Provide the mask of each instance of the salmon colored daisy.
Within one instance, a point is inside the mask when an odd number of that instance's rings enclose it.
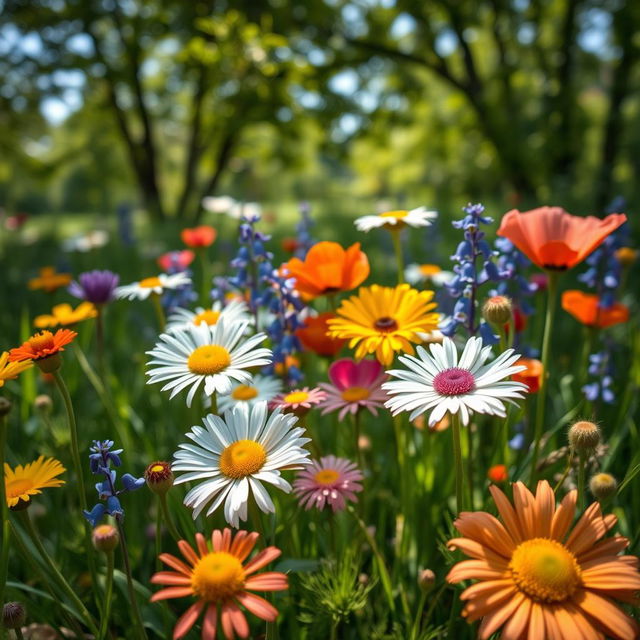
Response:
[[[604,328],[629,321],[629,310],[627,306],[621,303],[616,302],[609,307],[604,307],[600,306],[600,299],[598,295],[584,293],[578,290],[568,290],[562,293],[562,308],[569,313],[581,323],[589,327]]]
[[[326,392],[321,390],[317,387],[312,389],[305,387],[301,389],[297,389],[275,396],[268,405],[271,410],[278,408],[284,413],[292,413],[298,416],[306,414],[309,410],[325,401],[327,396]]]
[[[181,239],[185,245],[191,248],[203,248],[211,246],[214,242],[217,236],[217,232],[213,227],[206,225],[202,225],[197,227],[183,229],[181,233]]]
[[[42,360],[59,353],[60,351],[64,351],[64,346],[72,342],[78,334],[76,332],[68,329],[59,329],[55,334],[46,330],[35,334],[19,347],[10,350],[9,355],[9,361],[14,362],[26,361],[30,359],[36,361]]]
[[[282,572],[266,572],[256,575],[251,575],[280,556],[282,551],[272,546],[265,548],[244,564],[254,547],[259,535],[240,530],[233,536],[229,528],[214,530],[211,537],[211,550],[203,534],[196,533],[196,550],[184,540],[177,542],[184,560],[167,553],[160,554],[159,559],[174,570],[157,572],[151,579],[152,583],[167,586],[150,597],[152,602],[173,598],[192,597],[197,599],[178,620],[173,633],[174,640],[185,637],[204,610],[201,640],[216,640],[219,617],[224,637],[231,640],[237,635],[243,639],[249,636],[249,626],[240,605],[261,619],[270,622],[277,618],[278,612],[273,605],[250,591],[280,591],[288,589],[288,577]]]
[[[18,375],[33,365],[33,361],[29,359],[18,362],[9,362],[9,352],[3,352],[0,356],[0,388],[2,388],[7,380],[11,380],[16,379]]]
[[[41,455],[37,460],[25,465],[19,465],[13,470],[8,464],[4,464],[6,497],[8,507],[13,508],[28,505],[32,496],[42,493],[41,489],[61,486],[65,482],[57,477],[66,470],[58,460],[52,458],[46,459]]]
[[[363,359],[367,354],[375,353],[378,360],[384,365],[390,365],[396,351],[413,354],[414,349],[411,343],[422,342],[421,334],[428,333],[437,329],[440,315],[433,312],[437,305],[432,301],[434,295],[433,291],[417,291],[405,283],[394,287],[383,287],[376,285],[361,288],[357,295],[343,301],[337,313],[337,318],[328,321],[330,337],[350,340],[349,348],[357,347],[355,354],[356,359]]]
[[[336,314],[332,312],[325,312],[313,317],[307,317],[304,321],[304,326],[296,330],[296,335],[305,348],[322,356],[333,357],[340,351],[346,342],[346,340],[342,339],[333,338],[328,335],[328,321],[336,317]]]
[[[463,614],[470,622],[481,619],[477,637],[486,640],[500,629],[501,640],[565,640],[572,637],[587,640],[602,640],[605,636],[621,640],[634,640],[640,632],[639,624],[616,606],[615,601],[637,602],[636,592],[640,589],[638,559],[629,555],[618,555],[630,542],[622,536],[603,537],[618,521],[614,515],[603,516],[598,502],[591,504],[572,529],[577,497],[576,490],[569,492],[557,508],[554,493],[547,481],[539,481],[535,496],[520,482],[513,485],[513,506],[503,492],[494,485],[489,487],[502,521],[485,512],[465,512],[453,523],[463,537],[448,541],[449,548],[458,549],[473,559],[457,563],[446,576],[450,584],[472,579],[478,581],[461,592],[461,597],[466,603]]]
[[[36,317],[34,321],[34,326],[41,329],[54,327],[72,325],[87,319],[94,318],[97,316],[97,311],[94,305],[90,302],[82,302],[75,310],[68,303],[64,303],[54,306],[51,314],[44,314]]]
[[[507,238],[535,264],[541,268],[561,271],[569,269],[581,262],[599,246],[607,236],[623,224],[627,219],[625,214],[613,213],[602,219],[591,216],[584,217],[571,215],[562,208],[545,206],[525,212],[521,212],[515,209],[504,214],[497,234]]]
[[[28,288],[32,290],[37,290],[41,289],[48,293],[51,293],[62,287],[68,286],[71,282],[72,278],[71,274],[65,273],[58,273],[54,267],[48,266],[40,269],[38,277],[29,280],[28,284]]]
[[[514,366],[523,366],[526,368],[519,372],[514,373],[511,377],[512,381],[524,383],[528,388],[528,393],[536,393],[539,391],[541,383],[543,371],[542,362],[536,359],[520,358],[514,363]]]
[[[312,246],[303,261],[295,257],[290,259],[284,266],[291,277],[296,279],[295,289],[307,300],[321,296],[351,290],[360,285],[368,276],[370,272],[369,263],[366,254],[360,250],[360,243],[355,243],[345,250],[342,246],[334,242],[321,241]]]

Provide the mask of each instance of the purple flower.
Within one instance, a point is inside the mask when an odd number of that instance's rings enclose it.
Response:
[[[68,288],[69,293],[75,297],[92,303],[98,305],[109,303],[113,298],[114,291],[119,282],[119,276],[111,271],[105,270],[95,270],[80,274],[77,281],[73,281]]]

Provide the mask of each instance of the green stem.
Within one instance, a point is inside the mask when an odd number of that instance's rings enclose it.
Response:
[[[585,477],[586,457],[583,451],[579,451],[578,470],[578,507],[580,512],[584,511],[586,503],[585,488]]]
[[[400,230],[390,230],[391,235],[395,253],[398,273],[398,284],[402,284],[404,281],[404,262],[402,250],[402,246],[400,234]]]
[[[159,294],[153,293],[150,296],[153,303],[159,327],[159,331],[163,333],[165,326],[166,322],[164,310],[161,303],[161,298]]]
[[[354,430],[354,434],[355,456],[357,463],[358,467],[362,473],[364,469],[362,457],[362,453],[359,445],[361,426],[361,421],[360,419],[361,411],[358,409],[354,415],[353,413]]]
[[[6,497],[4,464],[7,429],[7,416],[5,415],[0,420],[0,519],[2,534],[1,544],[0,569],[0,607],[4,606],[4,596],[8,574],[9,548],[9,529],[8,506]]]
[[[174,523],[170,515],[168,508],[167,502],[167,498],[166,494],[160,494],[159,497],[160,509],[166,526],[171,536],[176,542],[182,539],[176,528]]]
[[[541,360],[543,369],[537,398],[534,435],[534,449],[531,463],[530,484],[532,488],[536,480],[537,470],[537,466],[543,429],[545,413],[547,379],[549,376],[549,369],[548,369],[550,345],[555,313],[556,301],[556,294],[558,274],[553,272],[549,272],[548,277],[548,295],[543,338]]]
[[[62,574],[49,554],[43,544],[38,533],[35,528],[27,509],[17,512],[23,523],[30,539],[38,551],[41,557],[55,578],[59,585],[72,602],[77,609],[82,615],[88,627],[93,634],[97,633],[98,629],[91,615],[82,601],[81,601]]]
[[[210,273],[211,269],[209,257],[207,250],[207,247],[203,247],[198,251],[200,259],[202,276],[201,293],[201,300],[204,307],[207,308],[211,307],[211,301],[209,293],[211,286],[211,277]]]
[[[107,636],[108,630],[108,626],[111,610],[113,590],[114,558],[113,550],[106,553],[107,559],[106,579],[105,588],[104,605],[98,637],[98,640],[104,640]]]
[[[554,489],[554,494],[558,491],[564,482],[569,473],[572,466],[573,461],[573,457],[574,453],[572,448],[568,458],[568,462],[564,472],[562,476],[558,481]]]
[[[107,386],[107,375],[105,358],[104,353],[104,308],[101,304],[95,307],[97,311],[96,324],[96,348],[98,372],[102,381],[103,385]]]
[[[467,448],[467,482],[469,494],[468,499],[468,507],[472,512],[474,509],[474,473],[473,462],[474,458],[473,445],[473,436],[470,424],[466,430],[468,447]]]
[[[464,510],[464,487],[465,477],[462,456],[460,432],[461,428],[459,418],[457,414],[452,414],[452,423],[451,430],[452,432],[455,466],[456,505],[458,514]]]
[[[416,610],[415,618],[412,627],[410,639],[415,640],[419,637],[420,625],[423,610],[426,602],[428,591],[422,589],[418,606]]]

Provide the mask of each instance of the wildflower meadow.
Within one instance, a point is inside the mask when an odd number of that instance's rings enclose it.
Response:
[[[1,513],[0,596],[3,638],[166,638],[365,639],[429,640],[433,638],[630,640],[639,637],[640,462],[637,402],[640,379],[636,251],[624,211],[585,216],[547,205],[526,211],[486,208],[477,202],[446,214],[424,207],[353,216],[340,242],[304,206],[289,229],[263,219],[258,211],[215,206],[204,201],[206,225],[147,235],[133,244],[112,236],[104,246],[62,254],[57,242],[33,243],[19,230],[2,245],[9,273],[3,303],[0,367],[0,493]],[[422,248],[437,245],[445,258],[435,263]]]

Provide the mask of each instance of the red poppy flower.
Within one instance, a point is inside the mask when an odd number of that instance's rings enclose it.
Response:
[[[538,359],[519,358],[513,366],[526,366],[525,370],[512,375],[512,380],[526,384],[528,387],[528,393],[535,393],[539,391],[543,372],[542,364]]]
[[[552,270],[565,270],[573,267],[582,261],[598,247],[606,237],[626,221],[626,214],[613,213],[602,219],[591,216],[586,217],[574,216],[559,207],[544,206],[524,213],[514,209],[504,215],[497,233],[507,238],[535,264],[539,267]]]
[[[562,308],[584,325],[599,328],[605,328],[617,324],[627,322],[629,318],[629,310],[627,306],[617,302],[607,308],[601,307],[599,297],[594,294],[587,294],[577,290],[569,290],[562,293]]]
[[[217,232],[212,226],[202,225],[197,227],[183,229],[181,233],[181,238],[184,244],[192,248],[200,248],[207,247],[213,244],[217,236]]]
[[[294,237],[287,237],[282,239],[281,244],[282,249],[286,252],[291,254],[295,252],[300,246],[299,241]]]
[[[503,464],[498,464],[493,466],[488,470],[487,475],[488,479],[492,482],[497,484],[508,481],[508,472],[507,467]]]
[[[181,271],[185,270],[192,263],[195,258],[194,251],[188,250],[174,251],[170,251],[158,257],[157,262],[161,269],[166,272],[173,268],[177,268]]]
[[[304,322],[305,326],[296,330],[296,335],[306,349],[310,350],[322,356],[334,357],[341,350],[346,341],[343,339],[332,338],[327,335],[328,327],[327,321],[337,316],[331,312],[325,312],[315,317],[307,317]]]

